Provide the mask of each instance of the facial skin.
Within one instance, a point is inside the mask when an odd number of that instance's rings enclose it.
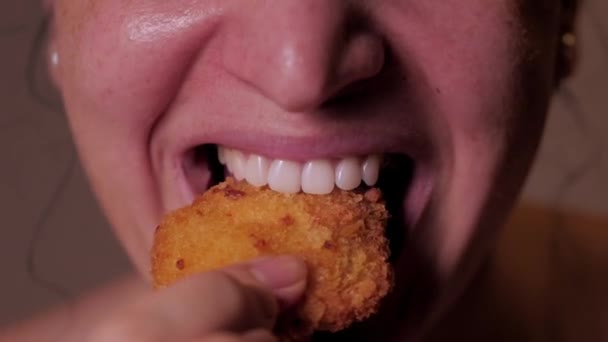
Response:
[[[208,143],[226,145],[262,155],[296,160],[387,152],[405,153],[416,161],[411,190],[403,203],[406,219],[407,245],[397,261],[397,285],[385,315],[393,317],[414,317],[409,322],[428,320],[431,306],[447,301],[457,294],[491,243],[519,190],[540,138],[548,100],[556,83],[555,72],[561,20],[558,0],[459,0],[386,0],[364,1],[287,0],[277,1],[213,0],[148,1],[144,0],[57,0],[52,4],[54,23],[51,44],[61,56],[60,64],[51,71],[63,97],[79,152],[96,193],[119,238],[139,272],[148,278],[149,252],[154,230],[164,212],[188,204],[194,194],[201,192],[209,171],[191,166],[189,154],[195,146]]]

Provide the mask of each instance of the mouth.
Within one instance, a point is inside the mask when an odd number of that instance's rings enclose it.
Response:
[[[380,188],[390,216],[386,230],[391,252],[390,262],[394,263],[404,249],[409,226],[413,225],[420,210],[415,209],[422,207],[413,199],[420,198],[420,186],[415,186],[415,175],[420,173],[415,161],[411,156],[401,153],[380,153],[333,157],[309,160],[294,160],[270,157],[221,145],[211,144],[202,144],[187,151],[182,167],[185,180],[192,198],[224,180],[229,176],[259,187],[266,186],[275,191],[287,193],[303,192],[318,195],[330,194],[336,188],[348,191],[364,192],[373,187]]]

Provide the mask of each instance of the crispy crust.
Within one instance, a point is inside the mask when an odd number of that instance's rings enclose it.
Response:
[[[280,336],[292,338],[310,335],[314,330],[337,331],[345,328],[355,321],[363,320],[375,312],[381,300],[392,287],[392,273],[388,260],[388,248],[384,233],[388,215],[377,189],[371,189],[365,194],[336,190],[329,195],[285,194],[228,179],[200,196],[191,206],[180,209],[166,216],[156,232],[152,255],[152,273],[155,287],[164,287],[187,275],[217,268],[261,256],[287,254],[299,256],[308,263],[310,274],[306,298],[289,317],[283,317],[277,328]]]

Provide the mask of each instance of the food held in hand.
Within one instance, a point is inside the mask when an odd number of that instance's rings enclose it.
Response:
[[[166,216],[156,232],[152,255],[152,271],[155,287],[164,287],[187,275],[211,270],[262,256],[293,255],[302,258],[310,268],[306,296],[299,305],[280,318],[276,333],[283,337],[296,338],[309,335],[318,330],[335,332],[345,328],[357,321],[366,319],[377,310],[381,300],[389,291],[392,285],[392,271],[388,260],[388,245],[384,232],[388,217],[379,189],[370,189],[364,192],[336,190],[327,195],[315,195],[303,193],[291,194],[279,193],[264,187],[260,188],[228,178],[228,180],[209,189],[190,206],[175,211]]]

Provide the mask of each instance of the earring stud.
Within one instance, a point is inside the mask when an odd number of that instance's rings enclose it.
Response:
[[[575,46],[577,42],[577,38],[575,34],[571,32],[567,32],[563,34],[561,39],[562,43],[565,47],[571,48]]]

